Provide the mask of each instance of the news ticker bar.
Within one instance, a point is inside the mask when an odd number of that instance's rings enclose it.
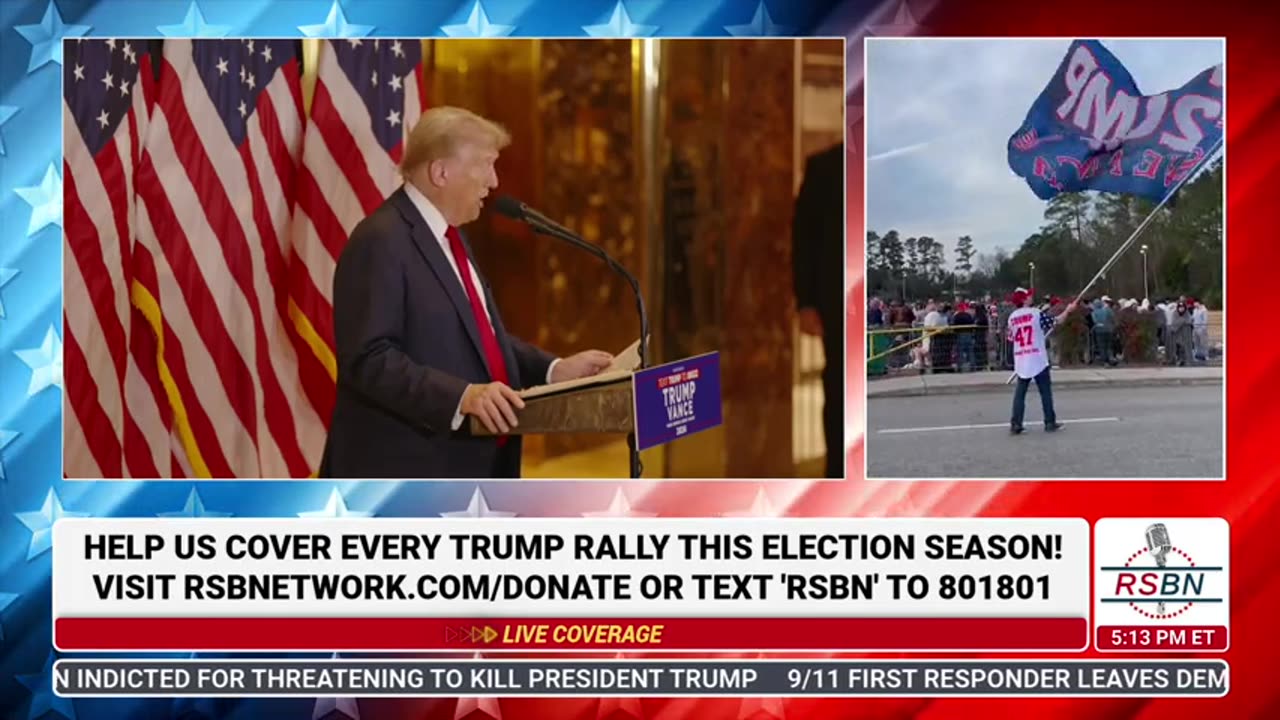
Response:
[[[530,660],[98,660],[57,660],[53,674],[54,691],[61,696],[99,697],[122,696],[275,696],[436,696],[461,697],[597,696],[658,697],[681,696],[1070,696],[1190,696],[1221,697],[1229,691],[1229,666],[1222,660],[993,660],[973,661],[929,660],[894,661],[832,660],[598,660],[576,661]]]

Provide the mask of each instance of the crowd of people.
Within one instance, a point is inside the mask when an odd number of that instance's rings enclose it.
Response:
[[[896,297],[888,302],[873,296],[867,306],[871,356],[885,361],[872,367],[872,372],[904,368],[935,372],[962,372],[1013,367],[1013,351],[1006,332],[1009,316],[1016,308],[1009,298],[998,301],[988,296],[984,299],[947,301],[931,299],[910,303]],[[1186,295],[1153,303],[1148,299],[1114,299],[1106,295],[1081,300],[1075,312],[1081,320],[1056,333],[1075,332],[1081,342],[1068,342],[1050,335],[1048,343],[1052,364],[1086,364],[1114,366],[1122,362],[1160,362],[1178,366],[1208,362],[1215,349],[1209,346],[1209,312],[1205,305]],[[1067,310],[1070,300],[1049,295],[1037,303],[1042,312],[1055,317]],[[1127,336],[1155,327],[1150,352],[1137,352],[1138,343]],[[1063,354],[1079,352],[1079,357],[1068,357]]]

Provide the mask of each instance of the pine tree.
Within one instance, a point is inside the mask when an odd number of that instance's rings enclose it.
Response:
[[[964,235],[959,238],[955,249],[956,259],[955,267],[957,272],[967,274],[971,273],[973,269],[972,260],[976,252],[973,246],[973,241],[970,236]]]
[[[879,234],[873,231],[867,231],[866,259],[867,265],[869,271],[880,271],[884,270],[884,259]]]
[[[880,253],[883,259],[884,267],[896,278],[901,276],[904,270],[904,249],[903,244],[896,230],[891,230],[879,241]]]

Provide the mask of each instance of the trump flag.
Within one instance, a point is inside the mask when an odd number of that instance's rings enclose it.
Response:
[[[1013,172],[1024,179],[1039,198],[1047,200],[1061,193],[1089,190],[1137,195],[1159,202],[1219,147],[1223,133],[1223,65],[1208,68],[1177,89],[1145,96],[1122,64],[1097,40],[1074,40],[1059,67],[1031,107],[1022,124],[1008,141],[1008,162]]]

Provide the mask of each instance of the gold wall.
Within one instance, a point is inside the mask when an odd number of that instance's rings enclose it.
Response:
[[[800,47],[794,40],[432,40],[423,41],[430,74],[428,103],[464,106],[506,125],[514,140],[499,161],[500,192],[514,195],[603,247],[639,278],[646,293],[652,336],[650,361],[656,363],[718,349],[722,354],[724,427],[683,439],[646,456],[646,476],[699,477],[789,477],[794,472],[792,393],[795,312],[791,289],[790,224],[796,177],[811,143],[797,121]],[[597,259],[555,240],[536,236],[522,225],[486,214],[468,230],[480,265],[492,284],[506,324],[515,333],[560,355],[591,347],[617,352],[639,337],[639,325],[629,288]],[[617,440],[615,436],[536,436],[525,446],[533,462]],[[831,55],[843,57],[841,42],[827,41]],[[836,98],[830,111],[843,117],[843,99]]]

